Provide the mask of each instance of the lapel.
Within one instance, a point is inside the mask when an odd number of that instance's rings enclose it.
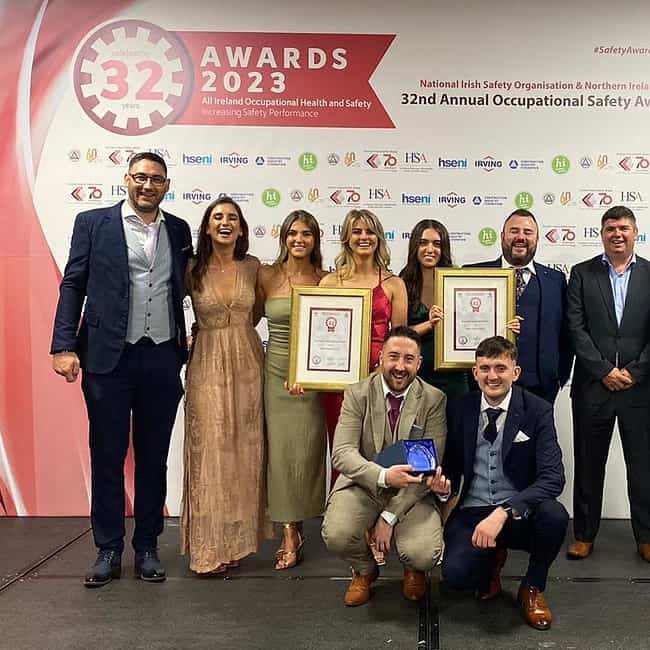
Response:
[[[165,219],[172,262],[172,274],[174,281],[174,289],[183,285],[184,281],[184,270],[181,266],[181,237],[179,223],[176,218],[165,212]]]
[[[548,278],[548,268],[533,261],[533,265],[535,269],[538,282],[539,289],[540,295],[540,320],[544,312],[544,302],[546,282]]]
[[[465,484],[469,486],[469,479],[473,476],[474,460],[476,449],[480,410],[481,396],[481,391],[477,390],[470,393],[469,408],[464,409],[462,414],[463,422],[462,430],[464,435],[463,447],[464,451],[464,468]]]
[[[636,262],[632,268],[630,274],[623,314],[621,321],[620,328],[622,329],[627,320],[634,317],[634,308],[637,303],[633,298],[643,295],[647,290],[647,286],[643,281],[647,281],[646,266],[646,262],[637,255]]]
[[[416,418],[422,392],[422,385],[417,377],[412,383],[401,410],[400,417],[398,423],[397,440],[409,439],[411,430]]]
[[[380,372],[376,372],[370,380],[369,393],[372,435],[377,454],[384,448],[384,434],[386,423],[386,409]]]
[[[615,328],[618,328],[615,312],[614,302],[609,275],[608,266],[603,263],[601,259],[598,257],[593,259],[592,265],[596,279],[598,285],[609,316]]]
[[[513,385],[511,399],[504,427],[502,442],[502,457],[504,465],[508,454],[512,446],[514,438],[519,430],[523,412],[523,393],[520,387]]]
[[[128,281],[128,261],[127,246],[121,214],[121,207],[123,202],[120,202],[108,209],[105,218],[105,222],[108,233],[107,241],[112,250],[108,253],[117,261],[117,268]]]

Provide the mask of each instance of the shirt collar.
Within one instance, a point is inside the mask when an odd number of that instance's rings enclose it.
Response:
[[[384,400],[386,400],[389,393],[392,393],[394,396],[406,398],[407,395],[413,383],[412,381],[408,386],[403,392],[399,394],[395,394],[389,387],[382,374],[381,377],[384,395]]]
[[[636,264],[636,254],[634,251],[633,254],[625,268],[623,272],[627,271],[631,267]],[[602,254],[601,261],[610,269],[614,268],[609,259],[605,253]]]
[[[533,259],[528,264],[520,268],[528,270],[531,274],[535,275],[536,273]],[[516,268],[506,260],[504,256],[501,256],[501,265],[503,269],[507,269]]]
[[[486,409],[491,408],[500,408],[507,413],[511,399],[512,395],[512,386],[500,404],[493,406],[488,403],[483,392],[481,395],[481,401],[480,412],[483,413]]]
[[[140,222],[144,223],[141,218],[137,215],[131,206],[128,200],[124,200],[121,207],[121,216],[123,220],[127,220],[129,218],[135,218]],[[159,207],[156,218],[151,225],[159,226],[165,219],[163,211]]]

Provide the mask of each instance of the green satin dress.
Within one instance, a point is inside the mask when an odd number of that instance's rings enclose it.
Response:
[[[302,396],[291,396],[283,386],[288,374],[291,303],[291,297],[268,298],[264,307],[268,322],[269,341],[265,359],[264,401],[267,430],[268,452],[267,479],[269,515],[272,521],[279,522],[302,521],[321,514],[325,509],[327,429],[319,392],[308,391]]]
[[[443,391],[450,400],[466,394],[469,390],[468,381],[466,371],[444,370],[434,370],[434,332],[421,336],[421,349],[423,360],[418,375],[429,384]],[[417,311],[409,313],[408,325],[411,326],[420,324],[429,320],[429,310],[424,304],[420,304]]]

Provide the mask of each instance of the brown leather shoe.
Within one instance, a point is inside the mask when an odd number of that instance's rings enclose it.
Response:
[[[490,578],[488,588],[486,592],[477,591],[476,598],[481,601],[487,601],[495,598],[502,592],[501,575],[501,571],[507,559],[507,549],[503,547],[497,547],[495,554],[495,559],[494,564]]]
[[[539,630],[546,630],[550,629],[552,621],[552,614],[550,609],[546,603],[543,592],[534,587],[526,585],[522,585],[519,589],[517,599],[519,603],[524,620],[532,627]]]
[[[424,596],[426,589],[426,580],[425,573],[423,572],[404,567],[403,584],[403,595],[407,600],[416,601],[420,600]]]
[[[344,597],[344,605],[352,607],[362,605],[369,601],[371,595],[370,590],[371,584],[378,578],[379,571],[376,565],[370,574],[364,575],[353,572],[353,576]]]
[[[570,544],[567,549],[567,558],[573,560],[578,560],[587,558],[592,552],[594,546],[593,542],[585,542],[577,540]]]
[[[638,546],[638,552],[642,559],[646,561],[646,562],[650,562],[650,543],[639,543]]]

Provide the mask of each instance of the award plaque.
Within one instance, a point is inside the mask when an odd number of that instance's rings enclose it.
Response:
[[[366,377],[369,372],[370,334],[372,289],[325,288],[317,287],[299,287],[292,290],[292,308],[290,332],[289,384],[300,384],[305,390],[340,391],[350,384],[355,383]]]
[[[441,307],[444,313],[444,319],[435,327],[435,340],[434,365],[435,369],[466,369],[474,366],[476,349],[482,340],[497,335],[503,336],[514,342],[516,336],[506,328],[506,324],[515,317],[515,275],[512,269],[472,267],[460,269],[452,268],[435,268],[435,304]]]
[[[405,439],[387,447],[375,457],[374,461],[383,467],[389,467],[395,465],[404,464],[411,465],[413,469],[412,475],[430,475],[434,474],[438,465],[438,461],[434,441],[431,439]]]

